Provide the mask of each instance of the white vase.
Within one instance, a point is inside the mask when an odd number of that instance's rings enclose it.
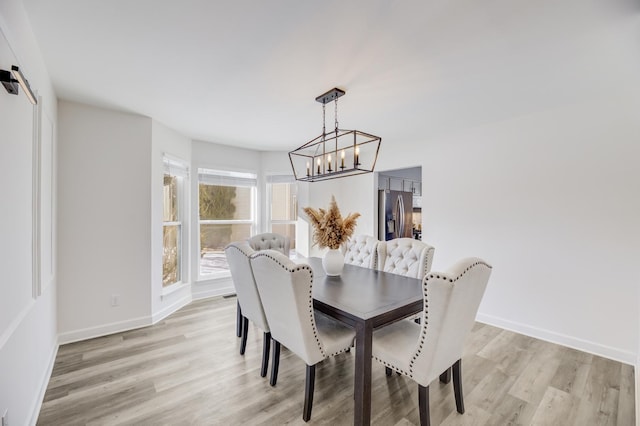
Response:
[[[322,260],[322,264],[325,272],[328,276],[339,276],[343,270],[344,264],[344,257],[340,249],[329,249],[324,255]]]

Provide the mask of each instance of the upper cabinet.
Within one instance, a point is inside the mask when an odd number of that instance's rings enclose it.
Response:
[[[398,191],[411,192],[415,196],[421,196],[422,188],[421,182],[418,181],[380,174],[378,180],[378,190],[391,190]]]

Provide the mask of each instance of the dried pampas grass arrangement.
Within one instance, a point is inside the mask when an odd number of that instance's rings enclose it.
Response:
[[[317,210],[311,207],[305,207],[303,210],[310,220],[314,228],[313,238],[313,242],[321,248],[327,247],[331,249],[338,249],[349,237],[353,235],[356,225],[357,218],[361,216],[359,213],[352,213],[343,219],[334,197],[332,196],[329,209],[325,210],[321,208]]]

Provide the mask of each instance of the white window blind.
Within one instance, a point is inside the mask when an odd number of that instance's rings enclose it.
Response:
[[[279,183],[296,183],[295,179],[293,175],[269,175],[265,177],[268,184]]]
[[[177,159],[170,157],[165,154],[163,157],[163,163],[164,173],[173,176],[188,178],[189,174],[189,170],[186,163]]]
[[[199,182],[210,185],[223,186],[257,187],[257,175],[251,173],[224,171],[199,168],[198,171]]]

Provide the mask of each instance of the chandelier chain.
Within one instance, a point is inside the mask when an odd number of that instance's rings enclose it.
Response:
[[[325,116],[326,118],[326,111],[325,113],[326,107],[325,109],[325,105],[323,102],[322,108],[323,112],[323,116],[322,118],[323,122],[322,140],[325,140],[326,130],[326,121]]]
[[[335,131],[337,137],[338,131],[338,98],[336,97],[334,101],[335,105],[334,120],[335,118]]]

